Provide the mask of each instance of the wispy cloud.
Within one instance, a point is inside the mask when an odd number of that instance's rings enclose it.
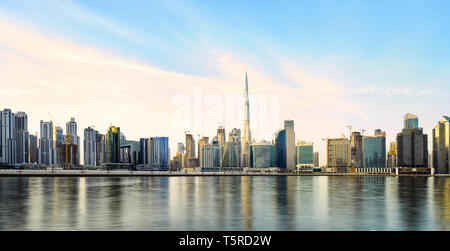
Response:
[[[79,21],[93,26],[100,27],[109,31],[129,41],[143,45],[147,44],[145,39],[141,35],[137,35],[137,31],[132,32],[133,28],[111,20],[111,18],[106,18],[101,15],[90,10],[70,0],[51,0],[51,3],[58,7],[60,11],[73,18]]]

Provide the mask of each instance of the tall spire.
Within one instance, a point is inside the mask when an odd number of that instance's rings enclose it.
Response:
[[[249,101],[248,80],[247,69],[245,72],[245,91],[244,95],[245,101],[245,111],[244,130],[242,144],[242,159],[241,161],[242,167],[249,167],[249,156],[251,140],[250,121]]]

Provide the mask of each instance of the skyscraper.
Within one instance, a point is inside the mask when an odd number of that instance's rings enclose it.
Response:
[[[54,147],[53,136],[53,123],[52,121],[48,122],[45,122],[41,120],[40,125],[40,135],[38,153],[38,163],[41,165],[49,166],[53,166],[57,164],[56,159],[56,151]]]
[[[16,163],[20,164],[29,163],[29,140],[28,125],[28,121],[27,114],[23,112],[18,112],[15,116],[15,130],[16,136],[15,134],[16,142]]]
[[[450,116],[443,116],[441,122],[440,120],[433,130],[433,148],[432,153],[433,163],[433,167],[436,173],[441,174],[450,174],[450,146],[449,148],[450,142]]]
[[[279,130],[273,134],[273,142],[275,154],[275,166],[281,169],[286,170],[286,130]]]
[[[29,163],[37,164],[38,162],[38,153],[37,142],[38,138],[37,135],[29,135]]]
[[[418,128],[418,116],[414,115],[410,113],[407,113],[404,117],[404,128],[407,129],[414,129]]]
[[[224,142],[226,143],[220,145],[220,166],[223,168],[232,168],[239,167],[239,157],[240,159],[239,152],[239,144],[235,142]]]
[[[201,137],[198,141],[198,157],[200,162],[202,157],[201,158],[201,153],[202,155],[201,148],[202,146],[208,144],[209,142],[209,138],[207,137]]]
[[[387,155],[387,168],[395,168],[396,164],[396,156],[397,158],[396,149],[396,142],[390,142],[390,147],[389,151]]]
[[[205,144],[201,146],[201,150],[200,167],[203,168],[215,168],[220,167],[220,150],[219,145]]]
[[[72,117],[69,122],[66,123],[66,133],[68,140],[68,144],[70,145],[74,145],[76,146],[73,146],[77,148],[76,152],[75,161],[74,165],[79,165],[80,161],[79,162],[80,158],[79,154],[80,150],[80,139],[78,135],[77,134],[77,123],[75,122],[75,118]]]
[[[268,142],[263,141],[258,143],[253,143],[250,147],[250,167],[255,168],[268,168],[275,167],[275,154],[274,145]]]
[[[292,120],[285,120],[284,124],[286,133],[286,164],[287,170],[292,171],[296,168],[296,157],[295,140],[294,121]]]
[[[354,168],[362,168],[363,166],[363,135],[359,132],[352,132],[350,142],[351,140],[351,167]]]
[[[0,159],[0,164],[12,166],[16,163],[16,145],[15,116],[13,112],[9,109],[5,109],[0,112],[1,124],[1,130],[0,135],[1,141],[0,146],[1,144]]]
[[[65,137],[62,128],[58,126],[54,126],[53,129],[53,130],[54,148],[57,149],[58,145],[61,145],[65,143]]]
[[[111,164],[116,164],[120,163],[120,128],[118,127],[110,126],[109,130],[105,136],[105,142],[104,140],[105,150],[104,152],[105,156],[105,163],[106,165]]]
[[[139,164],[142,165],[147,165],[149,164],[148,159],[148,153],[149,139],[147,138],[141,138],[140,141],[140,145],[139,160]]]
[[[192,135],[193,134],[189,134],[187,132],[185,136],[186,138],[186,156],[185,154],[186,161],[185,159],[186,166],[184,167],[189,168],[191,168],[191,166],[189,166],[189,159],[194,158],[195,158],[195,150],[196,146],[195,145],[195,141]]]
[[[149,161],[149,165],[155,168],[162,170],[168,170],[169,168],[169,138],[167,137],[154,137],[150,138],[150,148],[149,146],[150,153],[148,157]]]
[[[249,167],[250,165],[249,160],[251,139],[250,120],[249,96],[248,85],[248,78],[247,73],[246,71],[245,78],[245,90],[244,94],[245,104],[245,112],[244,129],[242,141],[241,154],[242,152],[241,159],[241,166],[244,167]]]
[[[96,166],[97,162],[97,152],[96,145],[97,136],[98,132],[89,126],[88,128],[84,129],[84,165],[87,166],[92,166],[92,167]]]
[[[222,126],[220,126],[217,131],[217,137],[220,145],[221,144],[222,144],[226,142],[226,135],[225,128]]]
[[[313,162],[314,162],[313,164],[315,168],[318,168],[320,166],[319,157],[319,152],[314,152],[314,158]]]
[[[236,128],[234,128],[229,134],[229,141],[233,142],[237,142],[240,143],[241,141],[241,130]]]
[[[423,134],[423,129],[418,127],[418,117],[409,113],[404,116],[404,126],[405,126],[402,130],[402,132],[397,134],[397,166],[407,168],[428,168],[428,139],[426,134]]]
[[[340,138],[336,139],[327,139],[327,168],[332,168],[339,172],[348,172],[348,169],[351,165],[351,144],[349,139],[345,138]]]
[[[96,166],[101,166],[104,164],[105,158],[105,153],[104,155],[105,149],[105,137],[104,135],[97,132],[96,137]]]
[[[313,143],[309,142],[299,141],[297,142],[296,151],[296,163],[297,167],[313,167],[314,161],[314,154]]]
[[[386,138],[385,133],[380,130],[376,130],[375,136],[363,136],[363,168],[386,168]]]

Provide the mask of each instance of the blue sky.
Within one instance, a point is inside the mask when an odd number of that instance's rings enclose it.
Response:
[[[176,74],[182,74],[226,83],[243,79],[243,73],[248,67],[251,88],[269,90],[257,79],[270,79],[270,93],[277,92],[278,88],[297,91],[298,102],[291,106],[282,103],[279,126],[286,117],[296,119],[297,137],[312,141],[323,148],[321,137],[338,136],[341,131],[347,133],[346,125],[351,124],[371,130],[380,127],[388,132],[388,140],[392,140],[402,125],[402,116],[409,111],[420,116],[422,125],[429,134],[441,115],[449,115],[450,99],[450,26],[450,1],[279,1],[257,0],[232,1],[206,0],[109,1],[0,0],[0,16],[4,17],[4,23],[36,34],[53,42],[63,40],[84,49],[88,48],[126,61],[138,62],[143,65]],[[28,54],[5,40],[0,40],[0,52],[9,53],[14,49],[17,53]],[[323,104],[323,109],[309,113],[300,107],[305,103],[319,106]],[[137,128],[129,128],[130,134],[135,138],[139,137]],[[334,103],[340,104],[341,110],[333,111]],[[230,90],[238,92],[243,90],[237,89],[230,83]],[[81,78],[79,74],[73,73],[71,79]],[[328,124],[322,129],[316,129],[318,124]],[[73,90],[71,85],[57,87]],[[239,79],[234,73],[239,70],[242,74]],[[182,137],[174,136],[175,141],[182,141]],[[17,110],[28,108],[18,104]],[[260,134],[258,139],[271,137]],[[156,85],[148,85],[149,92]],[[31,55],[37,61],[41,56]],[[1,86],[13,83],[0,82]],[[128,83],[119,83],[123,86],[132,85]],[[110,124],[101,120],[97,123]],[[83,118],[82,111],[77,117]],[[12,75],[8,79],[17,79]]]

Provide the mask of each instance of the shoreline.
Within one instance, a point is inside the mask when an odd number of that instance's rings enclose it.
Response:
[[[179,172],[171,171],[173,172],[161,171],[104,171],[82,170],[0,170],[0,178],[3,177],[203,177],[226,176],[350,176],[357,177],[372,176],[377,177],[381,176],[386,177],[408,176],[413,177],[450,177],[450,174],[397,174],[376,174],[354,173],[257,173],[235,172],[186,172]]]

